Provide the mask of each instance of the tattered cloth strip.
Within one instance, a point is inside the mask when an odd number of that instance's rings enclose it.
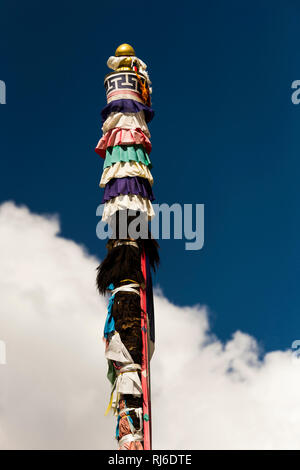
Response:
[[[148,106],[151,106],[151,96],[152,90],[150,90],[148,83],[146,83],[144,78],[143,75],[142,75],[137,72],[137,68],[135,65],[134,69],[136,76],[137,79],[139,83],[140,91],[142,98],[143,102]]]
[[[109,365],[107,376],[110,381],[113,385],[110,402],[106,414],[107,414],[111,407],[115,411],[120,398],[120,393],[139,396],[142,394],[141,383],[137,371],[141,369],[140,365],[135,363],[126,347],[121,340],[119,333],[115,330],[115,321],[112,312],[116,294],[125,293],[126,298],[130,294],[135,294],[133,298],[139,298],[140,293],[138,289],[140,284],[134,283],[122,285],[116,288],[112,284],[107,288],[112,291],[108,306],[108,311],[104,329],[104,338],[106,338],[106,348],[105,355],[108,361]]]
[[[116,429],[116,434],[120,439],[124,435],[128,433],[128,432],[121,432],[121,430],[118,430],[118,424],[121,419],[126,416],[131,418],[130,423],[131,423],[129,432],[133,432],[143,430],[143,408],[138,406],[128,406],[127,401],[129,400],[125,400],[122,396],[119,402],[118,409],[119,413],[119,417]],[[135,396],[132,398],[136,400]]]
[[[139,403],[142,398],[142,390],[140,378],[138,372],[141,368],[140,364],[135,363],[131,355],[121,339],[120,334],[114,328],[109,317],[112,317],[112,309],[108,307],[108,318],[105,325],[111,324],[110,332],[105,329],[104,334],[108,339],[105,354],[109,364],[108,377],[113,385],[110,402],[106,411],[106,415],[111,408],[118,416],[116,436],[119,441],[119,450],[143,450],[142,442],[143,440],[143,427],[142,408]],[[132,334],[132,328],[126,316],[126,312],[137,310],[135,316],[140,316],[139,293],[136,289],[140,285],[134,282],[114,289],[112,284],[109,288],[112,292],[110,307],[115,307],[114,299],[118,294],[117,310],[121,310],[125,315],[121,315],[123,329],[127,324]],[[116,311],[114,312],[117,328],[120,322],[119,316]],[[122,243],[136,243],[129,240],[123,240]],[[139,348],[140,344],[135,341],[135,348]],[[123,438],[130,433],[132,437]],[[126,402],[132,404],[127,407]],[[124,279],[123,282],[131,280]],[[138,326],[141,320],[138,319]],[[127,295],[133,293],[137,295]]]
[[[137,432],[141,432],[143,429],[143,412],[142,408],[122,408],[119,412],[116,429],[116,437],[121,438],[125,435],[131,433],[133,434]],[[139,425],[138,428],[135,428],[132,417],[132,414],[129,412],[133,412],[137,417],[139,421]],[[125,401],[124,400],[120,400],[119,404]],[[120,410],[120,404],[119,407]]]
[[[125,436],[130,434],[135,435],[142,435],[143,431],[143,408],[125,408],[125,400],[121,399],[119,403],[119,412],[116,430],[116,437],[119,441]],[[138,449],[134,446],[134,448],[130,447],[124,446],[124,440],[118,450],[143,450],[143,448],[140,440],[136,441],[132,441],[129,443],[139,444]],[[138,421],[138,424],[135,422]]]
[[[112,336],[107,345],[105,353],[107,360],[115,364],[115,369],[116,377],[112,387],[111,398],[105,414],[107,414],[111,408],[116,415],[117,413],[117,407],[122,393],[137,396],[142,396],[142,387],[140,378],[137,372],[141,370],[141,365],[134,363],[130,354],[122,342],[119,333],[115,331],[114,335]]]
[[[147,65],[140,59],[138,57],[132,56],[131,59],[132,68],[133,68],[134,64],[137,64],[140,74],[141,72],[145,77],[148,83],[149,88],[151,84],[151,83],[148,72],[147,71]],[[109,68],[116,71],[119,67],[120,66],[120,62],[122,62],[126,56],[120,56],[118,57],[112,56],[107,60],[107,64]],[[150,88],[150,91],[152,94],[152,89]]]
[[[121,146],[109,147],[106,151],[106,156],[103,167],[104,169],[118,162],[124,162],[135,161],[147,165],[151,170],[152,166],[151,161],[143,146],[141,145],[135,145],[131,146]]]
[[[115,197],[120,196],[118,195],[134,194],[142,196],[143,198],[147,198],[151,201],[155,200],[152,190],[151,186],[148,180],[143,178],[134,176],[134,177],[115,178],[110,180],[105,187],[104,194],[102,201],[104,203]]]
[[[132,113],[137,113],[143,110],[144,114],[146,123],[150,122],[154,116],[154,110],[144,104],[138,102],[131,99],[119,99],[108,104],[102,109],[101,114],[103,122],[108,118],[109,114],[113,112]]]
[[[105,203],[103,212],[102,217],[102,221],[110,223],[110,218],[114,215],[116,211],[130,209],[134,211],[138,211],[143,212],[147,214],[150,220],[155,214],[153,207],[150,201],[138,195],[128,194],[130,195],[121,195],[112,199]]]
[[[121,340],[119,333],[115,330],[110,339],[107,343],[106,348],[105,355],[107,359],[111,361],[116,362],[121,365],[119,368],[125,367],[123,366],[130,364],[135,364],[130,354],[125,346]],[[140,393],[135,393],[135,395],[140,395]],[[131,394],[131,392],[123,392],[127,393]],[[115,379],[117,375],[117,371],[115,377]]]
[[[152,148],[151,143],[148,137],[144,134],[142,130],[138,129],[131,129],[113,128],[102,137],[99,141],[96,148],[95,147],[95,152],[99,154],[103,158],[105,158],[105,153],[107,148],[116,146],[121,145],[142,145],[145,149],[148,154],[150,153]]]
[[[153,184],[153,177],[148,167],[142,163],[137,162],[133,161],[127,162],[118,162],[109,167],[105,168],[102,175],[99,185],[100,187],[104,187],[111,179],[116,178],[122,178],[126,176],[130,176],[131,177],[135,176],[139,176],[148,180],[151,185]]]
[[[104,135],[110,130],[114,128],[130,129],[134,129],[138,130],[139,129],[143,132],[150,138],[151,136],[150,132],[145,120],[144,112],[140,111],[139,113],[128,113],[114,112],[109,115],[103,124],[102,129]]]
[[[134,434],[128,434],[122,437],[119,441],[119,450],[143,450],[143,446],[139,443],[144,440],[143,433],[144,432],[137,432]]]

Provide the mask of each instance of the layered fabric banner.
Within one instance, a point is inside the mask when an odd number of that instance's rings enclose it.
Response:
[[[114,112],[131,113],[137,113],[143,111],[146,123],[150,122],[154,116],[154,112],[152,108],[131,99],[118,99],[108,104],[103,108],[101,112],[102,120],[103,124],[108,117],[110,113]]]
[[[126,195],[128,194],[139,195],[152,201],[154,200],[154,197],[151,186],[148,180],[143,178],[134,176],[129,178],[128,176],[123,178],[116,178],[112,179],[106,184],[103,198],[102,203],[109,201],[111,199],[120,195]]]
[[[149,139],[151,136],[150,132],[145,120],[144,112],[142,111],[136,113],[132,113],[113,112],[109,114],[102,127],[102,131],[104,135],[112,129],[114,128],[131,129],[140,129]]]
[[[149,154],[152,148],[151,143],[149,139],[144,132],[140,129],[131,129],[113,128],[104,135],[99,141],[95,150],[102,158],[105,158],[106,148],[122,145],[130,146],[131,145],[141,145],[146,149],[144,150]]]
[[[116,178],[123,178],[127,176],[131,177],[138,176],[147,179],[152,186],[153,182],[153,177],[150,171],[148,166],[142,163],[137,162],[133,161],[127,162],[118,162],[109,167],[105,168],[102,175],[99,185],[100,187],[104,187],[111,179]]]
[[[144,212],[150,220],[155,214],[153,207],[149,199],[144,198],[138,195],[129,194],[127,195],[121,195],[117,197],[111,199],[105,203],[103,212],[102,217],[102,221],[109,223],[111,218],[116,211],[130,209],[137,212],[137,211]]]
[[[151,161],[143,146],[141,145],[135,145],[133,146],[119,146],[111,147],[106,150],[106,155],[104,163],[104,169],[118,162],[128,162],[133,161],[141,163],[147,166],[151,169],[152,167]]]

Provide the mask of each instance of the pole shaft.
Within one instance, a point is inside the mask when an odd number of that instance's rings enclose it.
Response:
[[[142,357],[142,362],[141,379],[143,395],[143,416],[144,438],[144,450],[151,450],[152,446],[151,439],[151,408],[150,385],[150,375],[148,341],[148,333],[147,310],[146,285],[145,288],[140,290],[141,306],[141,319],[142,341],[143,352]],[[147,283],[146,272],[146,258],[144,250],[141,256],[141,269],[146,283]]]

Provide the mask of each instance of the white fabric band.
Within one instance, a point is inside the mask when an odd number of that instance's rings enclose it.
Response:
[[[110,180],[114,178],[133,177],[135,176],[142,177],[148,180],[151,185],[153,185],[153,177],[147,165],[142,163],[133,161],[127,162],[117,162],[110,166],[104,169],[102,175],[99,185],[100,187],[104,187]]]
[[[149,199],[141,197],[140,195],[130,194],[117,196],[111,199],[104,204],[104,208],[102,216],[102,221],[110,223],[111,218],[117,211],[122,210],[130,209],[134,211],[138,211],[143,212],[147,214],[150,220],[155,214],[151,201]]]
[[[126,90],[122,93],[120,92],[116,93],[112,93],[107,96],[107,102],[108,104],[114,101],[121,99],[131,99],[138,102],[142,104],[144,104],[144,102],[141,96],[139,96],[139,94],[134,92],[132,93],[131,93]]]
[[[150,132],[145,120],[144,111],[140,111],[137,113],[129,113],[113,112],[109,114],[109,115],[103,124],[102,129],[104,135],[110,130],[114,128],[133,129],[141,129],[149,138],[151,137]]]
[[[137,242],[129,240],[121,240],[123,241],[118,241],[114,244],[113,248],[115,248],[119,246],[126,245],[132,246],[136,248],[139,248],[139,246]]]
[[[124,444],[128,442],[138,441],[142,441],[144,440],[142,432],[137,432],[133,434],[128,434],[122,437],[119,441],[119,445],[120,447]]]
[[[136,283],[131,283],[133,284],[129,284],[118,287],[111,291],[111,295],[114,295],[119,292],[130,292],[140,295],[140,291],[135,289],[136,287],[140,288],[140,285]]]
[[[141,365],[134,363],[132,358],[129,352],[121,340],[119,333],[115,332],[108,344],[105,351],[105,355],[108,360],[114,361],[122,364],[121,368],[116,370],[117,376],[113,385],[111,395],[111,403],[112,409],[116,415],[116,413],[121,394],[127,394],[137,396],[142,396],[142,387],[140,378],[137,372],[141,370]],[[138,284],[133,284],[134,286],[138,286]],[[124,289],[126,286],[122,286]]]

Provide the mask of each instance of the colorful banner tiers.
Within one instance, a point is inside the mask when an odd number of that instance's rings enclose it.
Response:
[[[115,178],[110,180],[105,187],[102,203],[109,201],[111,199],[120,195],[132,194],[139,195],[152,201],[154,200],[154,196],[152,191],[151,186],[148,180],[143,178],[134,176],[134,177]]]
[[[106,148],[122,145],[128,145],[126,146],[135,145],[142,145],[145,149],[145,150],[149,155],[152,147],[149,138],[145,135],[141,129],[131,129],[113,128],[104,135],[99,141],[97,146],[95,150],[102,158],[105,158]]]
[[[148,166],[138,162],[132,161],[127,162],[118,162],[104,169],[102,175],[99,185],[100,187],[104,187],[112,178],[122,178],[128,176],[132,177],[135,176],[139,176],[148,180],[151,185],[153,185],[153,177],[150,171]]]
[[[145,212],[150,220],[155,214],[153,207],[149,199],[144,198],[140,197],[142,196],[131,194],[126,195],[121,195],[117,197],[111,199],[105,203],[103,212],[102,217],[102,221],[110,223],[112,215],[113,216],[117,210],[118,211],[130,209],[134,211]]]
[[[105,106],[101,112],[103,124],[108,117],[110,113],[114,112],[131,113],[137,113],[143,110],[146,123],[150,122],[154,118],[154,113],[153,109],[143,104],[133,100],[129,99],[120,99],[111,102]]]
[[[106,150],[106,157],[104,163],[104,169],[118,162],[126,162],[135,161],[143,164],[147,166],[151,169],[152,167],[151,161],[143,146],[141,145],[135,145],[133,146],[119,146],[111,147]]]

